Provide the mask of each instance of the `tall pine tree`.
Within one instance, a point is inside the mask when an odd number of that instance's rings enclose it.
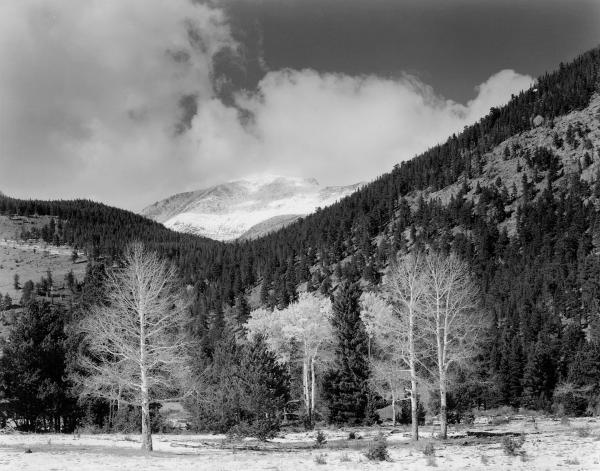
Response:
[[[329,407],[329,420],[333,423],[357,424],[362,422],[368,417],[369,393],[368,381],[370,373],[368,358],[368,337],[363,323],[360,316],[360,309],[359,300],[361,292],[356,283],[343,282],[333,302],[333,308],[332,322],[337,343],[335,354],[335,363],[333,367],[326,375],[324,379],[324,395]]]

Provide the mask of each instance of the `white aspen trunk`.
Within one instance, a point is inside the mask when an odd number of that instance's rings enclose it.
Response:
[[[142,449],[149,451],[153,450],[151,431],[150,421],[149,398],[146,372],[144,367],[142,367],[141,376],[141,398],[142,420]]]
[[[418,405],[417,386],[417,382],[414,375],[414,365],[411,369],[411,407],[411,439],[417,441],[419,438],[418,425]]]
[[[149,451],[153,450],[150,422],[149,400],[148,381],[146,367],[146,345],[145,318],[143,309],[140,309],[140,368],[141,392],[142,436],[142,449]]]
[[[123,388],[122,384],[119,384],[118,389],[117,409],[118,412],[122,407],[122,399],[121,401],[122,395],[122,388]]]
[[[393,423],[393,427],[397,426],[396,425],[396,404],[395,395],[393,391],[392,392],[392,411],[393,419],[392,417]]]
[[[311,408],[310,404],[309,383],[308,375],[309,375],[308,359],[305,357],[303,364],[303,389],[305,406],[306,412],[308,416],[308,421],[312,424]]]
[[[447,439],[447,414],[446,391],[446,387],[445,374],[442,376],[440,376],[440,424],[441,430],[440,435],[442,439]]]
[[[419,438],[418,427],[418,406],[417,402],[418,398],[417,389],[416,364],[416,355],[414,341],[414,318],[415,314],[412,305],[409,310],[409,330],[408,334],[409,338],[409,364],[411,380],[411,439],[417,442]]]
[[[315,373],[314,362],[314,358],[311,358],[311,392],[311,423],[312,421],[313,416],[314,418],[315,404]]]
[[[448,292],[445,299],[445,307],[443,319],[443,332],[441,346],[440,382],[440,404],[441,416],[440,414],[441,435],[443,439],[447,439],[447,374],[446,376],[447,368],[447,361],[448,331],[449,303],[450,301]]]
[[[444,343],[443,345],[444,335],[441,323],[441,311],[439,297],[438,295],[436,306],[436,338],[437,342],[438,364],[439,383],[440,401],[440,435],[442,439],[447,439],[447,418],[446,395],[446,386],[444,366]]]

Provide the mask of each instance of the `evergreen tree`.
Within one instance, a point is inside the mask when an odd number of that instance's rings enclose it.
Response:
[[[196,369],[201,393],[186,400],[186,407],[192,415],[194,427],[257,437],[261,439],[272,438],[279,429],[280,419],[285,405],[289,398],[289,377],[284,367],[279,364],[275,356],[267,348],[262,338],[258,337],[252,343],[238,344],[234,336],[226,336],[217,343],[210,365],[198,364]]]
[[[502,354],[501,367],[501,383],[503,400],[505,404],[509,404],[515,407],[520,406],[522,387],[523,363],[522,350],[519,339],[515,336],[510,340],[504,342],[505,348]]]
[[[65,377],[65,343],[66,339],[65,328],[65,313],[57,306],[46,303],[31,302],[18,318],[0,355],[0,393],[6,400],[3,405],[9,416],[15,419],[24,421],[22,426],[25,430],[34,431],[44,430],[44,426],[55,432],[69,431],[74,428],[77,411],[76,398],[70,395],[70,384]]]
[[[263,277],[263,280],[261,284],[260,297],[261,303],[265,305],[269,305],[270,292],[272,280],[271,268],[268,266]]]
[[[244,295],[241,294],[236,297],[235,304],[235,312],[236,320],[239,325],[242,325],[247,322],[248,318],[250,314],[250,307]]]
[[[5,309],[9,309],[12,307],[13,301],[9,294],[7,293],[4,297],[4,305]]]
[[[29,280],[23,285],[22,292],[22,294],[20,302],[21,305],[25,305],[31,301],[35,298],[34,288],[34,284],[33,281]]]
[[[320,286],[319,291],[322,295],[328,296],[330,293],[332,286],[332,284],[330,276],[325,276]]]
[[[548,409],[550,405],[550,400],[557,380],[556,375],[557,367],[552,350],[548,343],[548,339],[540,336],[530,353],[523,373],[523,397],[522,406],[533,409]]]
[[[333,306],[332,324],[337,343],[335,353],[335,365],[326,375],[324,379],[324,395],[329,407],[329,421],[335,423],[360,424],[367,418],[370,393],[368,383],[370,373],[368,357],[368,338],[365,327],[361,319],[359,299],[361,294],[357,285],[344,281],[334,299]]]

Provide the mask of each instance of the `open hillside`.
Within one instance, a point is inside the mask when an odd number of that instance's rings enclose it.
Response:
[[[264,306],[282,308],[297,298],[299,286],[329,296],[341,280],[360,281],[363,289],[377,289],[383,273],[398,252],[426,248],[454,252],[467,261],[483,292],[485,308],[492,319],[487,347],[477,360],[477,375],[461,384],[470,394],[455,391],[456,401],[487,405],[502,404],[547,408],[558,383],[573,385],[572,394],[584,395],[600,387],[597,373],[600,343],[600,182],[599,49],[597,48],[539,78],[533,87],[516,96],[504,107],[491,109],[486,117],[439,145],[393,169],[342,200],[260,239],[226,244],[168,230],[161,225],[134,214],[88,201],[24,201],[0,195],[0,214],[24,216],[41,215],[57,217],[62,227],[54,229],[53,242],[78,247],[92,260],[110,265],[128,241],[139,240],[176,262],[186,283],[194,291],[194,332],[202,341],[209,359],[217,342],[248,316],[247,299],[252,291]]]
[[[59,296],[65,288],[65,276],[72,271],[76,279],[83,280],[86,268],[87,260],[82,254],[73,260],[73,248],[65,245],[54,245],[50,242],[38,239],[23,240],[23,232],[29,232],[35,228],[40,229],[49,223],[50,217],[39,217],[35,218],[23,217],[12,218],[7,216],[0,216],[0,294],[8,294],[17,304],[21,296],[21,288],[15,289],[14,276],[18,275],[20,288],[28,279],[37,282],[51,272],[56,283],[55,294]]]

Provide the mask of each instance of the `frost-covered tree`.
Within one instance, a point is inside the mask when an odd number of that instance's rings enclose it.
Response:
[[[361,318],[365,326],[369,340],[369,359],[371,366],[371,382],[374,389],[383,397],[389,399],[391,403],[394,427],[396,423],[396,410],[398,402],[404,398],[404,391],[409,380],[407,337],[404,323],[394,312],[392,306],[378,294],[371,292],[361,294]]]
[[[451,369],[463,366],[474,357],[483,331],[484,317],[480,306],[479,291],[472,279],[467,265],[454,254],[447,256],[437,253],[427,254],[424,263],[424,270],[426,289],[424,293],[425,309],[417,311],[418,328],[429,341],[423,343],[423,354],[425,358],[431,358],[431,366],[429,372],[439,388],[441,434],[442,438],[447,438],[447,403],[446,399]]]
[[[422,332],[419,328],[418,321],[424,309],[423,303],[426,287],[424,272],[423,255],[417,254],[409,254],[397,259],[395,264],[391,267],[385,279],[384,290],[397,318],[400,323],[397,327],[399,336],[397,348],[405,352],[405,359],[409,370],[411,386],[410,391],[412,428],[411,426],[411,435],[413,440],[418,440],[418,369],[422,356],[419,351],[421,343],[420,338]]]
[[[280,311],[271,311],[264,309],[258,309],[251,312],[250,317],[245,326],[250,336],[262,335],[271,351],[276,353],[281,362],[289,363],[293,358],[294,344],[298,345],[301,354],[302,368],[303,399],[308,422],[312,423],[315,408],[316,394],[316,364],[323,358],[327,347],[331,342],[333,333],[330,322],[331,312],[331,302],[309,293],[301,293],[297,302],[292,303],[286,308]]]
[[[84,394],[105,398],[141,407],[142,421],[142,448],[151,452],[152,444],[150,421],[150,403],[172,399],[176,392],[177,380],[184,376],[187,367],[186,342],[182,329],[186,316],[186,302],[175,268],[139,244],[132,244],[125,250],[123,267],[108,272],[104,287],[104,300],[92,308],[90,313],[80,324],[81,331],[85,334],[85,354],[81,356],[80,365],[85,373],[78,377]]]

